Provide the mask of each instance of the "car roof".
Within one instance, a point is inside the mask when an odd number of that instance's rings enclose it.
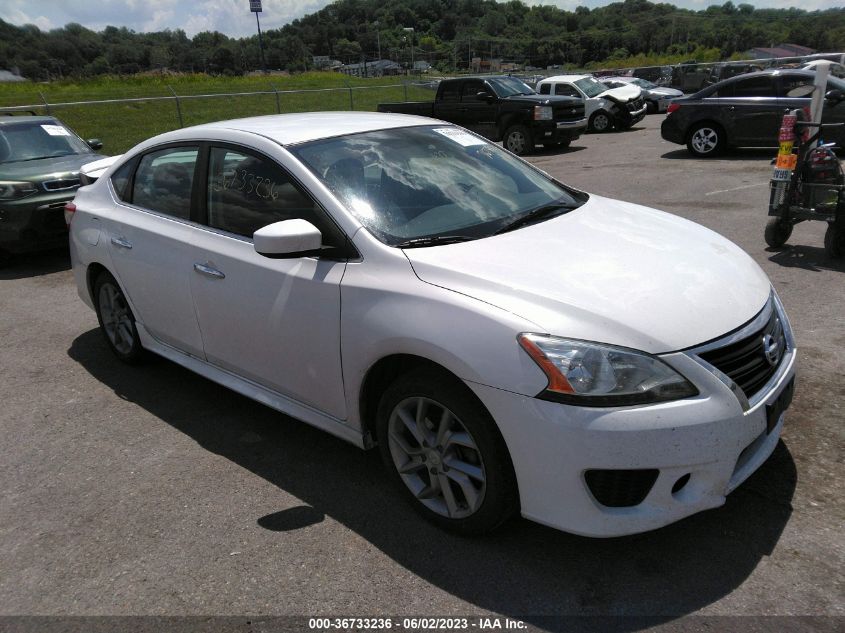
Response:
[[[50,116],[37,115],[33,115],[25,114],[27,115],[0,116],[0,125],[13,124],[23,122],[48,123],[56,123],[57,121],[54,117]]]
[[[163,135],[158,140],[162,140],[171,135],[174,139],[190,138],[192,133],[212,132],[216,130],[242,131],[259,135],[275,141],[282,145],[292,145],[325,138],[388,129],[427,125],[452,125],[426,117],[389,113],[336,111],[268,115],[214,122],[186,128]]]
[[[560,75],[547,77],[540,81],[574,81],[585,78],[594,77],[590,74],[573,74],[571,75]]]

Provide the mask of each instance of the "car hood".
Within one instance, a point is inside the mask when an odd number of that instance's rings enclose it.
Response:
[[[79,154],[35,160],[4,163],[0,164],[0,178],[12,180],[31,180],[46,179],[52,176],[78,172],[83,165],[104,158],[104,156],[94,153],[88,154]]]
[[[681,91],[676,89],[665,87],[656,87],[648,89],[650,93],[656,95],[663,97],[681,97],[684,93]]]
[[[616,88],[613,88],[599,94],[598,97],[612,100],[621,103],[625,103],[629,101],[634,100],[640,97],[642,91],[637,85],[627,85]]]
[[[404,250],[420,280],[464,294],[508,311],[536,324],[539,331],[579,339],[597,341],[658,353],[685,349],[726,334],[756,316],[770,295],[771,285],[763,271],[744,251],[722,236],[702,226],[667,213],[593,195],[583,206],[559,217],[496,236],[463,243]]]
[[[530,94],[526,95],[515,95],[501,99],[504,101],[527,103],[539,105],[549,105],[564,104],[568,105],[582,103],[581,98],[558,95],[553,96],[540,94]]]

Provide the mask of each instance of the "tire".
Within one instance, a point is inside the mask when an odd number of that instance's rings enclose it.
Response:
[[[519,156],[524,155],[534,149],[534,144],[531,132],[526,126],[520,125],[515,125],[508,128],[505,133],[503,139],[503,144],[506,149]]]
[[[600,110],[593,113],[589,119],[588,128],[591,131],[601,133],[609,131],[613,129],[613,124],[611,116],[605,110]]]
[[[688,135],[687,146],[689,152],[698,157],[709,157],[717,155],[722,152],[726,144],[725,133],[719,124],[705,122],[696,124],[691,128]]]
[[[764,233],[764,238],[768,246],[774,248],[778,248],[784,245],[788,240],[791,235],[793,228],[791,223],[782,221],[780,218],[774,217],[768,219]]]
[[[441,528],[464,535],[480,534],[490,532],[513,516],[519,509],[518,492],[512,464],[503,439],[490,415],[464,384],[444,372],[422,367],[401,376],[382,394],[377,413],[377,435],[381,456],[395,483],[420,514]],[[423,429],[416,423],[422,419]]]
[[[101,331],[108,346],[114,355],[127,364],[136,364],[143,359],[144,351],[141,346],[134,316],[123,292],[119,285],[110,273],[103,271],[97,276],[93,288],[93,299]]]
[[[828,223],[828,227],[825,233],[824,242],[825,250],[829,258],[838,259],[845,255],[845,225],[840,225],[840,221]]]

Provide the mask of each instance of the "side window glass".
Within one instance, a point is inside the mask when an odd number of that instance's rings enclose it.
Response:
[[[297,188],[284,170],[271,160],[224,148],[212,148],[209,158],[208,207],[208,226],[251,238],[256,230],[278,221],[300,218],[313,223],[323,234],[325,243],[329,234],[315,209],[315,203]]]
[[[186,220],[190,219],[191,211],[191,194],[195,167],[199,148],[170,148],[145,154],[139,162],[135,177],[132,201],[135,205]]]
[[[443,86],[441,94],[441,101],[449,101],[454,102],[459,100],[458,82],[446,82]]]
[[[771,78],[767,76],[755,77],[735,82],[735,97],[766,97],[775,96],[772,86]]]
[[[119,199],[126,201],[129,199],[127,187],[130,177],[134,160],[129,160],[116,170],[111,177],[111,181],[115,192]]]
[[[462,102],[477,102],[476,96],[478,92],[486,91],[484,84],[479,81],[468,81],[464,83],[462,91]]]
[[[568,84],[555,84],[555,94],[558,95],[576,97],[580,98],[580,94],[577,89],[572,86]]]
[[[812,78],[800,76],[781,76],[781,91],[780,96],[791,98],[798,98],[811,97],[814,90],[814,83]]]
[[[539,92],[541,94],[550,94],[551,85],[549,84],[541,84]]]
[[[732,82],[724,85],[717,90],[706,96],[705,98],[710,98],[714,97],[721,98],[730,98],[735,96],[735,88],[736,82]]]

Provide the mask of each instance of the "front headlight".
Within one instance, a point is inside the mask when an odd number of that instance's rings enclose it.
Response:
[[[30,182],[16,181],[0,181],[0,200],[12,200],[22,198],[36,192],[37,188],[35,184]]]
[[[660,359],[643,352],[611,346],[538,334],[525,333],[518,336],[519,344],[547,376],[549,383],[539,398],[584,406],[617,406],[647,404],[696,396],[699,392],[690,382]]]
[[[553,108],[550,106],[542,106],[538,105],[534,107],[534,120],[553,120]]]

